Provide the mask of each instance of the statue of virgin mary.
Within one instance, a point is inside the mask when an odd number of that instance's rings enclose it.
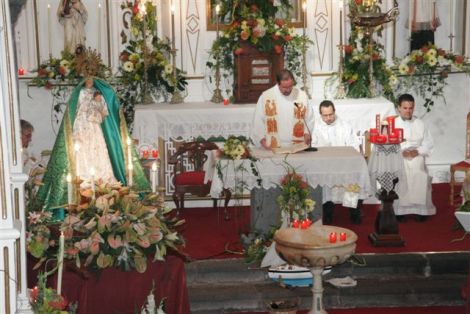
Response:
[[[115,92],[109,84],[98,78],[88,78],[83,81],[72,91],[52,152],[43,180],[43,184],[38,191],[38,206],[46,210],[65,207],[67,203],[67,185],[66,178],[69,173],[74,178],[78,177],[89,184],[90,169],[94,168],[94,175],[97,180],[101,178],[106,182],[113,183],[118,181],[127,186],[128,175],[132,173],[133,191],[149,191],[149,182],[145,176],[135,146],[128,144],[130,137],[120,104]],[[131,167],[132,171],[126,172]],[[77,143],[82,147],[77,147]]]

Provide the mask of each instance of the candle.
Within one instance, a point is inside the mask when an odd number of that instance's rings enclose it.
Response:
[[[225,98],[224,97],[223,103],[225,106],[229,105],[229,99]]]
[[[66,177],[67,185],[67,196],[68,196],[67,200],[68,204],[72,204],[73,187],[72,182],[72,177],[70,173],[68,173]]]
[[[171,5],[171,30],[172,50],[175,50],[175,20],[174,22],[175,7],[173,3]]]
[[[341,50],[342,52],[343,38],[343,15],[342,17],[343,11],[343,1],[341,0],[339,2],[340,20],[340,24],[339,28],[340,32],[339,37],[340,35],[340,44]]]
[[[61,296],[62,280],[63,267],[64,249],[64,235],[62,231],[59,240],[59,249],[57,261],[58,269],[57,289],[57,294]]]
[[[156,192],[157,180],[157,163],[154,161],[152,165],[152,172],[151,181],[152,193],[154,193]]]
[[[337,239],[337,236],[336,232],[331,232],[329,236],[329,242],[332,243],[336,243]]]
[[[380,114],[376,114],[376,127],[377,133],[381,134],[380,133],[380,129],[381,125],[380,120]]]
[[[340,235],[340,241],[346,241],[346,233],[345,232],[341,232]]]
[[[387,142],[387,136],[381,134],[376,136],[376,140],[375,142],[379,144],[383,144]]]
[[[390,133],[388,137],[389,143],[393,144],[397,144],[400,143],[398,139],[399,139],[398,133]]]
[[[79,158],[78,156],[80,148],[80,144],[79,143],[75,143],[74,145],[75,159],[76,177],[78,178],[80,176],[79,167]]]
[[[126,141],[127,145],[127,153],[128,163],[131,164],[132,164],[132,157],[131,146],[132,142],[130,137],[128,137]]]
[[[101,3],[98,3],[98,53],[101,53]]]
[[[51,48],[51,6],[48,2],[47,7],[47,20],[48,38],[48,44],[49,56],[51,59],[52,54],[51,53],[52,49]]]
[[[455,33],[453,32],[454,28],[454,0],[450,0],[449,15],[449,28],[450,36],[451,36]],[[435,1],[433,4],[434,8],[435,6]]]
[[[95,170],[93,166],[90,170],[91,181],[92,195],[92,199],[95,199]]]
[[[152,157],[154,158],[158,158],[158,154],[159,156],[158,151],[157,149],[153,149],[152,152]]]
[[[309,226],[308,221],[306,220],[302,220],[301,225],[301,229],[307,229]]]
[[[129,175],[128,181],[128,185],[129,187],[133,185],[133,166],[134,165],[130,164],[128,166],[128,172],[129,170],[128,177]]]
[[[408,24],[408,38],[411,42],[411,40],[413,29],[414,13],[415,15],[414,8],[414,1],[409,1],[409,7]]]
[[[398,137],[398,141],[400,144],[403,140],[403,128],[396,128],[395,131],[397,133]]]
[[[21,66],[18,70],[18,75],[21,76],[25,74],[25,69],[22,67]]]
[[[149,150],[144,150],[142,154],[142,158],[144,159],[148,159],[149,155]]]
[[[299,220],[295,219],[292,224],[292,227],[295,228],[299,228],[300,223]]]
[[[303,1],[302,5],[303,15],[303,34],[305,37],[306,29],[306,18],[307,20],[306,12],[307,4],[306,6],[306,1]]]
[[[389,132],[391,133],[395,133],[395,120],[396,116],[390,116],[385,119],[387,120],[389,127]]]
[[[217,4],[215,9],[216,11],[217,18],[219,16],[220,12],[220,6],[221,5]]]

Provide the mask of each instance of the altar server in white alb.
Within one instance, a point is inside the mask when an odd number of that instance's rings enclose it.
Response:
[[[263,92],[258,101],[256,107],[250,136],[256,146],[268,149],[291,146],[291,145],[304,142],[310,145],[311,139],[310,130],[313,128],[314,116],[312,108],[308,104],[308,98],[305,92],[294,86],[295,82],[293,74],[287,70],[283,70],[276,75],[277,84],[271,88]]]
[[[328,100],[323,100],[319,106],[319,111],[321,118],[315,124],[314,132],[315,136],[312,145],[321,147],[324,146],[347,146],[352,147],[359,151],[360,142],[355,134],[351,125],[336,114],[334,103]],[[334,202],[332,200],[332,196],[331,189],[325,185],[323,188],[323,222],[326,224],[331,224],[333,219]],[[356,208],[350,208],[350,218],[352,223],[357,224],[361,224],[361,212],[362,200],[359,200]]]
[[[433,140],[429,131],[423,121],[413,116],[415,104],[414,97],[408,94],[402,94],[398,100],[398,112],[400,116],[396,120],[396,128],[403,128],[405,141],[401,145],[405,168],[408,187],[407,191],[399,195],[399,199],[394,206],[396,215],[399,221],[403,221],[405,217],[401,215],[415,214],[418,215],[418,221],[425,221],[428,216],[436,214],[436,208],[432,202],[432,194],[431,179],[428,174],[424,158],[429,156],[433,149]]]

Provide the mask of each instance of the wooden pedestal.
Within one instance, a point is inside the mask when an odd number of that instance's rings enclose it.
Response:
[[[284,68],[284,53],[278,54],[274,52],[269,53],[265,52],[261,52],[251,45],[246,43],[241,45],[243,51],[240,55],[235,55],[234,62],[235,69],[234,78],[234,91],[235,103],[256,103],[262,92],[270,88],[276,84],[276,74]]]
[[[399,233],[398,223],[393,209],[393,203],[395,199],[398,199],[398,195],[393,190],[388,193],[382,189],[378,199],[382,201],[382,209],[378,212],[375,223],[375,231],[369,235],[369,239],[374,246],[403,246],[405,242]]]

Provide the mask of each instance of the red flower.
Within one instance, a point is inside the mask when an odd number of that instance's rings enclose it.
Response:
[[[39,294],[39,289],[36,285],[34,288],[30,289],[30,300],[32,301],[31,303],[37,302],[36,301]]]
[[[445,56],[446,53],[444,49],[440,49],[440,47],[437,51],[437,54],[440,56]]]
[[[253,13],[256,13],[258,11],[258,7],[254,4],[252,4],[250,8]]]
[[[65,68],[61,66],[59,69],[59,73],[62,75],[65,75],[66,71],[66,69]]]
[[[286,35],[285,37],[284,35],[284,40],[287,41],[288,41],[292,40],[292,36],[290,35]]]
[[[248,19],[247,21],[247,25],[248,25],[252,27],[256,27],[258,23],[257,22],[255,19]]]
[[[279,39],[279,35],[273,34],[272,37],[272,39],[276,41],[277,40]]]
[[[48,71],[44,68],[42,68],[38,70],[38,76],[43,77],[47,76],[48,75]]]
[[[429,51],[429,47],[427,46],[423,46],[421,49],[422,52],[425,53]]]
[[[53,84],[49,81],[48,80],[45,84],[45,88],[48,90],[51,90],[53,88]]]
[[[274,46],[274,50],[277,54],[281,54],[283,51],[282,47],[280,45],[276,45]]]
[[[125,51],[123,51],[120,56],[120,60],[123,62],[124,62],[128,61],[129,55],[129,53]]]
[[[362,0],[355,0],[356,5],[362,5]]]
[[[243,48],[239,47],[241,48],[237,48],[234,52],[235,55],[240,55],[244,52]]]
[[[455,63],[460,64],[462,64],[463,63],[465,59],[464,56],[460,55],[456,55],[458,56],[455,56]]]
[[[350,45],[345,45],[344,48],[346,54],[351,54],[353,51],[353,47]]]
[[[137,15],[139,10],[138,8],[139,2],[140,1],[136,0],[132,9],[133,15]]]
[[[373,53],[372,56],[372,60],[375,61],[379,60],[380,59],[380,55],[377,53]]]
[[[54,301],[49,301],[48,305],[53,309],[62,310],[66,308],[68,304],[68,302],[65,297],[61,296],[58,296],[58,299]]]
[[[240,34],[240,38],[243,40],[247,40],[249,37],[249,33],[245,31],[242,31]]]
[[[422,56],[416,56],[416,63],[421,64],[422,64],[424,60]]]
[[[286,22],[282,19],[276,18],[278,19],[274,19],[276,20],[274,21],[277,26],[282,27],[285,23]]]

